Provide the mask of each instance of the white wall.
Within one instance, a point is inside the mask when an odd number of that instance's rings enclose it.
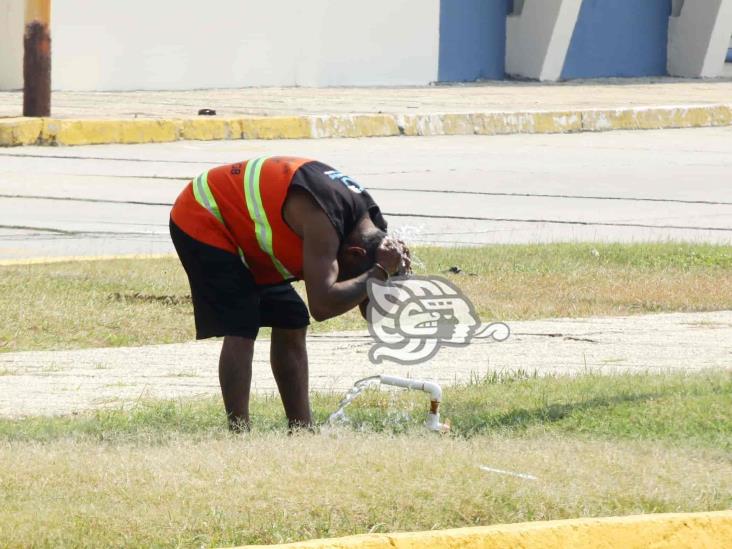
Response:
[[[298,85],[368,85],[427,84],[437,80],[439,49],[439,32],[440,0],[298,0],[307,6],[307,25],[300,27],[301,42],[310,46],[300,71]]]
[[[23,87],[22,61],[24,20],[24,0],[0,0],[0,90],[19,89]]]
[[[184,2],[177,0],[57,0],[54,4],[52,23],[54,89],[87,90],[232,88],[250,86],[281,86],[426,84],[437,79],[439,0],[255,0],[211,0],[207,2]]]
[[[524,0],[514,4],[514,13],[507,18],[506,70],[509,75],[546,81],[555,81],[560,78],[573,32],[575,27],[581,6],[582,0]]]
[[[722,74],[728,47],[728,38],[732,32],[732,0],[676,0],[674,4],[674,12],[669,22],[668,61],[668,71],[670,75],[690,77],[716,77]]]

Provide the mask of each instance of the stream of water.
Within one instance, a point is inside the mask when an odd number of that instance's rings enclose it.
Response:
[[[347,423],[348,419],[345,414],[345,408],[369,387],[380,383],[380,376],[371,376],[357,381],[353,386],[346,394],[340,402],[336,411],[329,416],[328,423],[329,425],[333,425]]]

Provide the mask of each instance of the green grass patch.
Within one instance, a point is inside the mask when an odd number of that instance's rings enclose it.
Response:
[[[728,509],[732,504],[732,373],[719,372],[690,375],[633,375],[542,378],[522,374],[493,376],[445,390],[444,415],[452,419],[454,430],[449,436],[427,433],[421,426],[428,403],[422,393],[369,390],[349,409],[350,425],[288,436],[279,399],[255,397],[252,404],[254,431],[242,436],[227,432],[219,399],[142,402],[130,410],[107,410],[73,416],[0,421],[0,546],[98,546],[205,547],[276,543],[372,532],[409,531],[576,517]],[[320,422],[334,409],[340,395],[318,395],[313,405]],[[535,481],[482,471],[482,466],[535,475]]]
[[[732,452],[732,372],[708,372],[701,374],[634,374],[539,377],[527,374],[493,375],[459,386],[445,388],[441,414],[452,421],[452,437],[467,438],[490,434],[513,436],[540,433],[567,434],[613,439],[653,440],[689,446],[703,446]],[[94,411],[72,416],[0,419],[0,441],[50,442],[66,439],[113,443],[132,442],[163,444],[172,437],[183,436],[200,439],[227,436],[220,397],[197,400],[142,401],[129,410],[115,409]],[[368,390],[347,408],[350,429],[361,432],[398,434],[420,432],[429,403],[424,393],[376,388]],[[286,425],[279,397],[252,395],[251,413],[255,431],[261,433],[285,433]],[[342,395],[317,393],[313,395],[313,413],[318,424],[324,424]]]
[[[614,244],[499,245],[474,248],[416,248],[417,273],[447,276],[467,294],[483,319],[519,320],[541,318],[633,314],[655,312],[723,310],[732,308],[732,247],[667,243],[630,245]],[[0,327],[0,352],[30,350],[139,345],[188,341],[194,338],[192,311],[186,277],[176,258],[94,261],[0,267],[0,307],[4,317]],[[312,326],[314,332],[366,328],[359,314],[355,311]],[[447,273],[451,267],[459,267],[460,274]]]
[[[510,272],[533,273],[574,273],[580,270],[612,269],[616,268],[633,269],[642,272],[665,271],[688,271],[698,269],[732,269],[732,246],[704,244],[670,243],[633,244],[613,243],[578,243],[501,245],[471,248],[422,247],[416,249],[415,255],[431,271],[445,270],[452,266],[460,266],[465,272],[483,275],[496,275]]]

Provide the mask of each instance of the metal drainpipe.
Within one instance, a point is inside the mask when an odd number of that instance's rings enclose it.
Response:
[[[26,0],[25,11],[24,54],[24,80],[23,115],[29,117],[48,117],[51,113],[51,41],[50,30],[51,0]]]

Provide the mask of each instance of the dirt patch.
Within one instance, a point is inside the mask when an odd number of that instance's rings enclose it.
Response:
[[[181,296],[177,295],[153,295],[136,292],[123,294],[118,292],[116,292],[108,296],[111,300],[128,304],[129,303],[159,303],[172,306],[191,303],[192,299],[190,295],[185,295]]]

